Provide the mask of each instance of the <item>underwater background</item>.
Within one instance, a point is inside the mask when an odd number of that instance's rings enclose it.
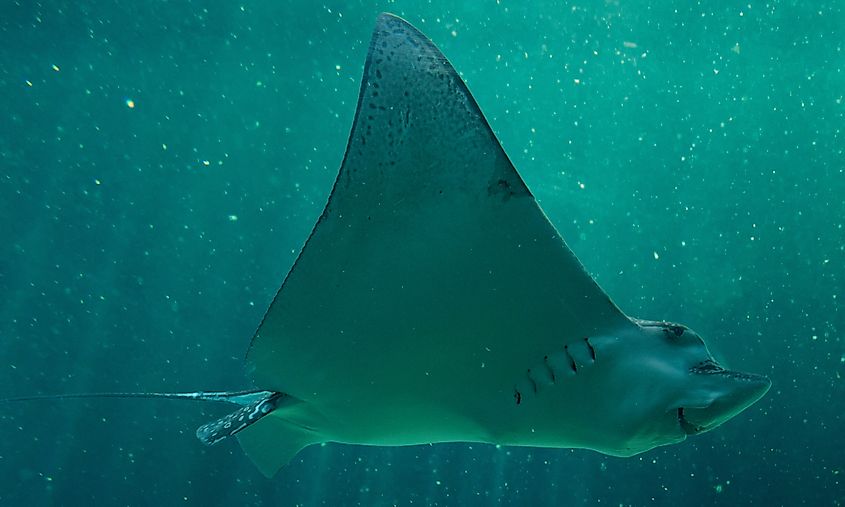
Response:
[[[629,316],[683,322],[699,332],[724,366],[769,375],[774,385],[766,397],[715,431],[624,460],[587,451],[453,444],[392,448],[329,445],[309,447],[273,480],[262,477],[232,440],[207,448],[194,438],[195,427],[230,410],[224,406],[148,400],[71,400],[0,405],[0,505],[842,505],[845,501],[845,317],[841,308],[845,292],[845,4],[838,2],[485,1],[39,2],[6,0],[0,4],[0,396],[99,391],[182,391],[248,388],[242,360],[252,333],[325,203],[344,152],[371,30],[378,12],[389,11],[404,17],[433,39],[462,75],[510,157],[554,224],[599,283]]]

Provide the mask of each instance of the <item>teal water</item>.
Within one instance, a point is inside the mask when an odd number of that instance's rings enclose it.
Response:
[[[0,407],[0,505],[128,505],[215,504],[298,505],[739,505],[840,505],[844,502],[845,344],[841,338],[845,250],[845,155],[842,148],[845,119],[845,6],[837,2],[773,2],[714,6],[639,2],[500,2],[291,2],[262,4],[214,2],[4,2],[0,15],[0,396],[60,392],[246,388],[242,358],[256,325],[324,205],[345,148],[370,32],[378,11],[401,14],[433,39],[462,74],[514,163],[572,249],[623,310],[632,315],[683,322],[698,330],[725,365],[768,375],[775,384],[765,398],[716,431],[624,460],[585,451],[511,448],[456,444],[402,448],[366,448],[331,444],[309,448],[273,481],[261,477],[233,442],[206,449],[192,436],[196,426],[226,411],[217,407],[139,400],[34,403]]]

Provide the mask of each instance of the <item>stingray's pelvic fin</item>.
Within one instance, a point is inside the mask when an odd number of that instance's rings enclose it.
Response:
[[[205,444],[211,446],[224,439],[232,436],[256,422],[276,409],[288,396],[282,393],[267,391],[261,391],[240,396],[238,401],[228,400],[240,404],[241,400],[249,400],[248,404],[243,404],[242,408],[221,418],[202,425],[196,431],[197,438]]]
[[[279,411],[271,411],[267,417],[261,417],[256,421],[237,434],[237,439],[247,455],[264,475],[269,478],[276,474],[279,470],[290,462],[299,451],[312,444],[326,441],[326,438],[314,429],[287,419],[297,410],[291,406]],[[295,402],[295,398],[290,399]]]

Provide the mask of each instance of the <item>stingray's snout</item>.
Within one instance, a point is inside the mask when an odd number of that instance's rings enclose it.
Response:
[[[690,435],[705,432],[717,427],[741,412],[764,396],[771,386],[771,381],[767,376],[720,369],[694,373],[703,376],[702,380],[707,384],[708,396],[712,401],[702,406],[682,407],[678,409],[678,420],[683,430]]]

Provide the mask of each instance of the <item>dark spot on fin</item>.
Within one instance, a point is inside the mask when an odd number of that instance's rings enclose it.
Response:
[[[488,196],[501,195],[503,200],[506,201],[511,197],[518,195],[520,193],[520,189],[513,186],[506,178],[498,178],[497,180],[489,183],[487,189]]]
[[[288,397],[285,393],[271,392],[265,397],[259,399],[223,417],[200,426],[196,431],[197,438],[205,444],[209,446],[234,435],[256,422],[276,409],[283,400]]]

